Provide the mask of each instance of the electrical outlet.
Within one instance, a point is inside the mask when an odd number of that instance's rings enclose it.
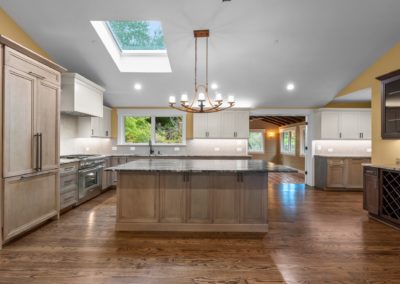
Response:
[[[220,150],[220,148],[219,147],[215,147],[214,150],[214,151],[219,152]]]
[[[178,152],[179,150],[180,152],[180,147],[174,147],[174,151]]]
[[[137,149],[134,147],[130,147],[130,151],[135,151]]]
[[[238,152],[242,152],[243,148],[242,150],[242,147],[237,147],[236,150]]]
[[[114,146],[110,149],[113,151],[117,151],[117,147]]]

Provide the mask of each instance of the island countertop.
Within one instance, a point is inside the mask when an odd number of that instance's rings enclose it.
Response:
[[[266,162],[262,160],[209,160],[187,159],[173,159],[165,160],[141,159],[117,166],[108,168],[107,170],[114,171],[136,171],[159,172],[298,172],[295,169],[284,166]]]

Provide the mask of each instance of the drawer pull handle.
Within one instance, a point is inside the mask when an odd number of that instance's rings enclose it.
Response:
[[[28,74],[32,76],[42,80],[46,78],[45,77],[40,75],[33,72],[28,72]]]

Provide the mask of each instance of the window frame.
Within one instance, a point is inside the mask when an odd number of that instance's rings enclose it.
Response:
[[[147,146],[149,143],[127,143],[125,140],[125,117],[145,117],[143,116],[151,117],[151,141],[152,145],[157,146],[187,146],[186,135],[186,114],[177,111],[165,110],[143,110],[121,109],[117,109],[118,123],[118,129],[117,146]],[[155,130],[156,124],[155,126],[156,117],[182,117],[182,143],[156,143],[155,138]]]
[[[289,128],[284,128],[280,129],[280,154],[285,155],[296,156],[297,141],[296,137],[294,148],[293,150],[291,141],[292,139],[292,135],[293,131],[295,133],[295,137],[297,136],[296,129],[296,127],[287,127]],[[285,133],[289,133],[289,151],[285,151],[283,146],[284,134]]]
[[[251,154],[265,154],[265,130],[263,129],[250,129],[249,134],[249,140],[250,138],[250,133],[252,132],[261,133],[262,141],[262,151],[251,151],[249,147],[250,147],[250,143],[248,141],[248,153]]]

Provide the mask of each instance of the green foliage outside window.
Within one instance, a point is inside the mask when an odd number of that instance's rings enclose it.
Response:
[[[124,120],[125,132],[125,142],[128,143],[148,143],[151,138],[151,117],[136,117],[126,116]]]
[[[264,144],[263,133],[261,132],[252,131],[249,133],[248,146],[249,152],[264,152]]]
[[[183,131],[183,125],[181,115],[176,117],[156,117],[155,120],[156,125],[155,126],[155,143],[174,144],[178,144],[182,143]]]
[[[156,21],[108,21],[107,24],[121,50],[165,50],[164,36],[162,30],[160,22]]]

